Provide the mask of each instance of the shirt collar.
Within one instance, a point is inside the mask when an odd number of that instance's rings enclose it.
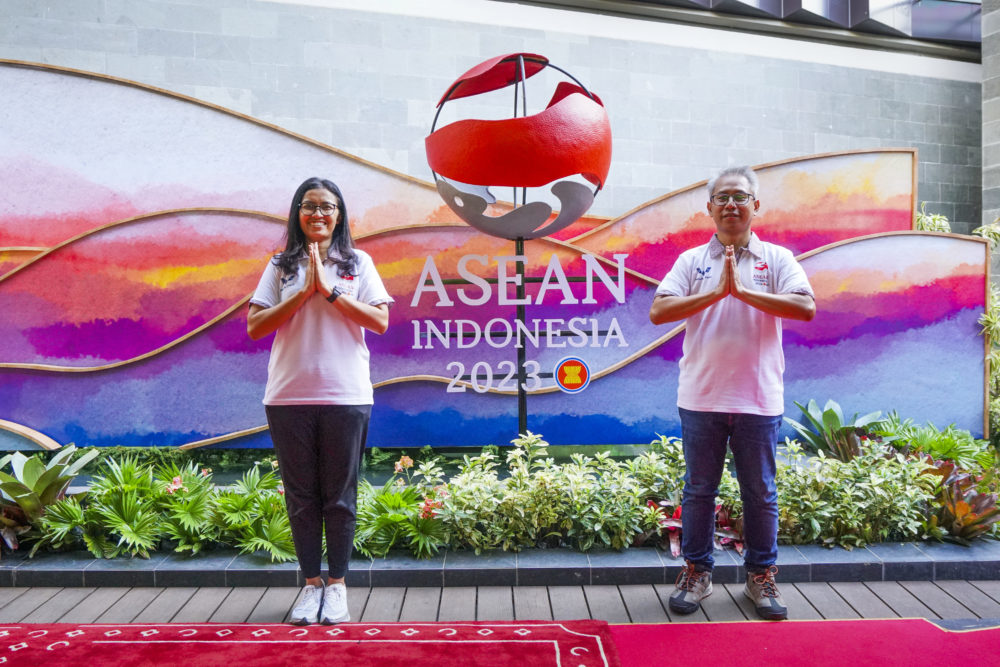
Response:
[[[755,233],[751,231],[750,239],[746,248],[753,256],[759,259],[763,259],[763,244],[759,239]],[[725,247],[718,238],[714,233],[708,246],[711,259],[716,259],[724,254]]]

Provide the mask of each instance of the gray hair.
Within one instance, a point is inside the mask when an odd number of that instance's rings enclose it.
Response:
[[[740,176],[746,179],[750,187],[751,193],[756,198],[758,193],[759,183],[757,176],[751,167],[744,165],[742,166],[727,167],[708,180],[707,187],[709,197],[713,196],[715,186],[718,180],[723,177],[733,175]]]

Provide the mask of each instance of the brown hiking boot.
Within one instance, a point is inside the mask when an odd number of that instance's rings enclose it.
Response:
[[[709,596],[712,592],[711,571],[698,571],[694,563],[686,560],[686,565],[679,575],[676,584],[676,591],[670,596],[668,605],[671,611],[683,614],[691,614],[699,609],[701,600]]]
[[[754,603],[756,613],[764,620],[785,620],[787,616],[787,609],[779,592],[774,578],[777,572],[777,567],[773,565],[763,572],[748,572],[744,595]]]

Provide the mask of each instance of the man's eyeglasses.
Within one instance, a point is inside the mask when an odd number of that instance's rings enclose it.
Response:
[[[308,215],[312,215],[318,210],[322,215],[327,216],[334,214],[339,207],[335,204],[326,203],[318,205],[310,202],[304,202],[299,205],[301,211]]]
[[[726,206],[731,199],[738,206],[744,206],[748,205],[750,201],[754,199],[752,194],[740,192],[729,194],[723,192],[711,196],[711,202],[719,206]]]

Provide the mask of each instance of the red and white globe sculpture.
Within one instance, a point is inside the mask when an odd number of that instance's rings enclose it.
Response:
[[[538,54],[518,53],[495,57],[475,66],[456,80],[440,100],[431,133],[425,140],[427,159],[434,174],[436,186],[445,203],[465,222],[487,234],[509,239],[531,239],[549,235],[575,222],[590,208],[597,193],[604,185],[610,167],[612,142],[608,116],[601,100],[574,80],[558,83],[546,108],[537,114],[498,120],[463,119],[435,130],[442,107],[449,101],[489,92],[513,85],[524,86],[525,80],[549,66],[573,78]],[[527,201],[507,213],[497,216],[487,215],[488,206],[496,201],[489,188],[504,186],[519,188],[535,188],[547,186],[560,203],[559,212],[553,220],[553,207],[542,201]],[[591,183],[593,189],[573,178],[577,176]]]

